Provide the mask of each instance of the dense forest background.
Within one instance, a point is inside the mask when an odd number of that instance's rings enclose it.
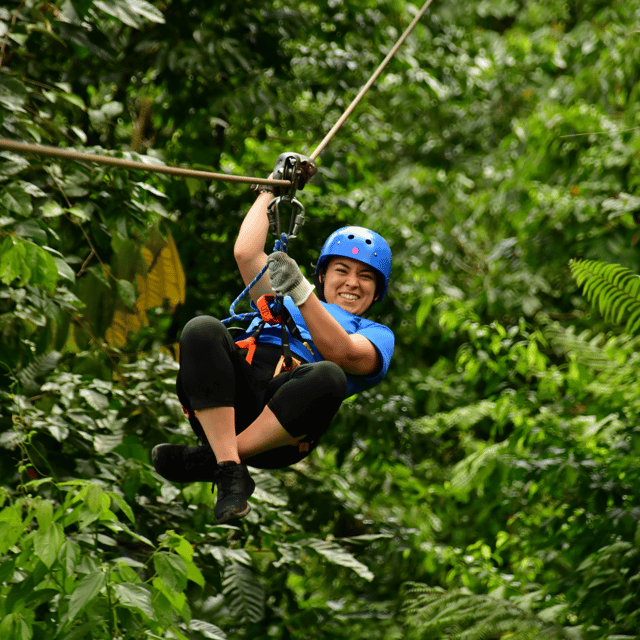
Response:
[[[346,222],[372,227],[388,238],[394,254],[393,282],[375,317],[396,331],[397,346],[389,376],[379,387],[346,403],[318,451],[293,469],[258,472],[252,513],[232,526],[215,526],[210,485],[177,486],[162,480],[150,465],[150,449],[159,442],[193,442],[174,392],[176,340],[185,321],[202,312],[223,318],[241,286],[231,247],[253,196],[246,186],[166,176],[0,151],[0,635],[1,639],[337,639],[627,639],[640,637],[640,398],[637,340],[622,309],[606,318],[585,299],[568,261],[592,259],[638,271],[640,230],[640,2],[636,0],[436,0],[371,92],[318,159],[319,172],[300,195],[308,221],[289,253],[309,272],[326,235]],[[10,0],[0,7],[0,136],[143,161],[265,177],[282,150],[311,153],[420,8],[404,0],[237,1],[169,0]]]

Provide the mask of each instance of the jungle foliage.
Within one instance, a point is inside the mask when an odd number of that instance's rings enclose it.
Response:
[[[173,486],[154,473],[149,453],[156,443],[193,441],[175,394],[175,344],[184,323],[199,312],[224,318],[241,285],[231,247],[252,196],[245,186],[199,181],[0,151],[0,636],[3,640],[308,638],[327,639],[628,639],[640,637],[640,411],[638,323],[640,111],[639,0],[436,0],[376,86],[319,158],[319,173],[300,195],[309,217],[290,254],[309,272],[325,236],[344,222],[368,225],[388,237],[394,254],[394,282],[375,316],[396,332],[397,344],[390,374],[380,386],[346,403],[317,453],[293,469],[257,472],[252,513],[234,526],[216,526],[210,485]],[[418,10],[406,0],[343,0],[252,2],[185,0],[13,0],[0,7],[0,136],[138,160],[248,175],[267,175],[282,150],[311,153]]]

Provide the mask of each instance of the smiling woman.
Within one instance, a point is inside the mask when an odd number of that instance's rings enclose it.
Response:
[[[332,263],[336,265],[333,269],[339,264],[348,272],[354,268],[357,273],[366,272],[373,274],[376,283],[375,294],[369,305],[384,298],[386,293],[390,276],[392,263],[392,256],[389,246],[382,236],[366,228],[355,226],[349,226],[338,230],[331,234],[324,244],[319,257],[314,278],[321,299],[326,300],[324,278]],[[368,306],[359,310],[359,314],[367,310]]]
[[[378,234],[362,227],[348,226],[331,233],[322,249],[314,276],[315,287],[305,279],[296,262],[285,253],[277,251],[267,256],[265,247],[269,226],[267,211],[273,194],[263,191],[244,219],[233,251],[243,279],[256,303],[267,293],[283,297],[283,314],[274,325],[264,325],[257,317],[243,335],[233,338],[221,321],[203,315],[192,320],[184,327],[180,342],[180,370],[177,383],[178,396],[202,445],[197,447],[166,444],[155,446],[152,457],[157,471],[167,479],[179,482],[215,480],[219,491],[214,514],[218,523],[245,516],[251,510],[247,501],[255,487],[246,465],[259,468],[282,468],[298,462],[313,451],[346,397],[377,385],[386,375],[394,348],[394,337],[391,329],[362,317],[372,304],[385,298],[393,261],[388,243]],[[295,356],[295,367],[282,371],[279,365],[283,348],[283,323],[289,328],[289,348]],[[267,264],[269,277],[253,281]]]
[[[324,295],[327,302],[337,304],[344,309],[356,315],[360,315],[368,310],[371,305],[375,300],[376,290],[376,275],[373,269],[353,258],[338,257],[331,259],[322,277],[324,286]]]

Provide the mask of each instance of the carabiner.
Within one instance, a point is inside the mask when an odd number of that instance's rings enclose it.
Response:
[[[287,195],[283,195],[272,199],[269,203],[267,210],[267,215],[269,223],[269,229],[272,235],[280,238],[282,233],[281,224],[281,205],[285,203],[292,208],[289,224],[288,233],[288,238],[295,238],[304,224],[305,220],[305,210],[301,202],[294,198]]]

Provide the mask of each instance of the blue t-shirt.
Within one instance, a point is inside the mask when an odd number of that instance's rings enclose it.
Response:
[[[383,379],[387,372],[394,348],[394,334],[388,327],[355,315],[343,309],[339,305],[322,302],[323,306],[331,315],[345,330],[349,334],[359,334],[364,336],[372,343],[379,355],[381,366],[372,376],[361,376],[346,374],[347,380],[347,390],[345,398],[375,386]],[[299,329],[303,342],[290,337],[290,347],[293,354],[306,362],[318,362],[324,360],[313,343],[310,333],[302,315],[289,296],[285,296],[284,303],[292,318]],[[282,330],[280,325],[273,325],[266,324],[260,335],[259,343],[282,345]],[[259,316],[251,324],[245,333],[236,339],[240,340],[249,336],[257,326],[260,320]],[[311,351],[303,343],[309,343]]]

